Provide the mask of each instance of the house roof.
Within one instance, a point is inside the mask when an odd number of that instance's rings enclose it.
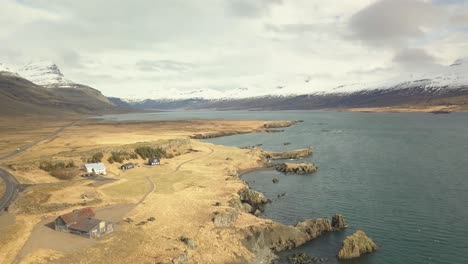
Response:
[[[98,219],[92,218],[85,218],[69,226],[69,229],[76,230],[84,232],[89,232],[97,226],[103,221]]]
[[[150,158],[149,160],[150,162],[153,161],[159,161],[159,158]]]
[[[127,163],[125,164],[121,165],[127,167],[132,166],[136,166],[132,163]]]
[[[72,225],[77,223],[85,219],[95,216],[95,212],[90,208],[85,208],[81,209],[75,210],[69,213],[59,216],[64,222],[67,225]]]
[[[91,169],[98,170],[104,170],[106,168],[104,164],[102,163],[88,163],[90,164],[85,164],[85,168],[88,170],[93,170]]]

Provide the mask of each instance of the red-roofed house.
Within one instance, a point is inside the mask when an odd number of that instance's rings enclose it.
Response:
[[[55,230],[72,233],[75,234],[91,238],[99,237],[103,234],[113,232],[114,228],[113,223],[94,218],[96,213],[90,208],[82,208],[60,216],[56,218],[55,223]]]

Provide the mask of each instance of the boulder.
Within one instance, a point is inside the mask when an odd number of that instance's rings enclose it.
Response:
[[[219,228],[225,227],[229,227],[233,225],[233,223],[237,220],[238,216],[238,212],[235,210],[228,210],[230,211],[220,212],[215,212],[213,217],[212,220],[215,226]]]
[[[316,172],[319,168],[315,165],[310,163],[297,163],[299,164],[293,163],[283,163],[276,166],[276,170],[287,174],[289,173],[300,174],[308,174]]]
[[[352,236],[348,236],[343,242],[342,248],[337,255],[339,259],[349,259],[358,257],[363,254],[372,252],[378,249],[378,246],[362,231],[358,229]]]
[[[188,264],[189,262],[188,253],[185,251],[184,253],[178,256],[171,260],[172,264]]]
[[[247,213],[253,213],[253,209],[251,205],[247,203],[242,203],[242,210]]]
[[[269,201],[263,194],[254,190],[247,188],[246,188],[239,192],[240,199],[242,203],[247,203],[253,208],[249,211],[252,213],[258,210],[261,212],[264,212],[265,206]]]
[[[275,178],[271,181],[274,183],[278,183],[279,181],[279,179]]]
[[[340,214],[336,214],[332,216],[332,220],[331,223],[332,227],[334,230],[338,230],[343,229],[347,227],[347,225],[345,221],[343,216]]]
[[[192,250],[196,248],[197,246],[197,242],[194,240],[184,236],[183,236],[179,238],[180,241],[187,245],[188,248]]]

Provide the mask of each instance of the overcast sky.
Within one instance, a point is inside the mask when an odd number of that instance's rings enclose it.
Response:
[[[459,0],[266,0],[152,0],[115,1],[90,0],[0,0],[0,62],[13,63],[43,59],[53,60],[68,79],[95,87],[107,95],[126,97],[149,97],[170,91],[211,88],[222,91],[242,87],[263,91],[301,81],[305,92],[316,89],[331,89],[339,85],[384,79],[415,72],[421,72],[450,64],[456,59],[468,56],[468,1]]]

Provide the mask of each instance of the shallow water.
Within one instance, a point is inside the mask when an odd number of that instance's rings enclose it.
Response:
[[[329,259],[328,263],[468,263],[468,161],[468,113],[458,113],[447,115],[437,115],[422,113],[346,113],[301,111],[263,112],[236,111],[232,112],[199,111],[195,112],[168,112],[161,114],[139,114],[111,117],[118,120],[208,118],[280,120],[305,120],[281,133],[260,133],[239,135],[206,140],[213,143],[236,146],[246,146],[262,144],[264,149],[280,151],[313,146],[315,150],[314,156],[303,161],[316,163],[320,168],[319,172],[308,176],[286,175],[271,170],[251,172],[243,177],[251,187],[265,193],[273,202],[269,204],[263,217],[269,218],[288,224],[314,217],[328,217],[337,212],[344,214],[349,226],[347,230],[326,235],[296,250]],[[345,236],[352,234],[356,229],[362,229],[381,247],[378,251],[353,261],[338,261],[335,257]],[[279,183],[272,184],[273,177],[279,178]],[[284,197],[276,198],[280,193],[286,193]],[[290,251],[281,255],[286,258]]]

